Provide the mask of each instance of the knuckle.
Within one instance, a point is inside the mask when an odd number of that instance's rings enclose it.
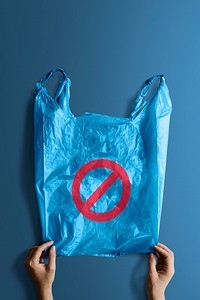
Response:
[[[49,274],[50,273],[54,273],[55,272],[55,268],[53,266],[49,266],[48,269]]]
[[[175,269],[173,267],[170,272],[171,278],[175,273]]]
[[[34,261],[32,260],[30,260],[28,264],[29,268],[33,269],[35,264],[34,265]]]
[[[174,259],[173,258],[172,254],[168,252],[168,254],[167,254],[169,259],[172,260],[170,259]]]
[[[173,277],[175,273],[173,271],[171,274],[171,279]]]
[[[55,252],[51,250],[53,249],[51,248],[49,252],[49,254],[52,258],[53,257],[55,256]]]

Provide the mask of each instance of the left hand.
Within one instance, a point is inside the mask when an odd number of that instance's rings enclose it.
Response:
[[[40,263],[44,261],[43,256],[43,252],[45,249],[53,244],[53,241],[49,241],[45,243],[31,248],[30,249],[28,255],[25,261],[24,260],[24,265],[28,273],[29,273],[33,280],[36,284],[38,290],[45,289],[51,289],[55,277],[56,265],[56,255],[55,246],[51,247],[50,251],[49,252],[49,257],[48,264],[46,264]]]

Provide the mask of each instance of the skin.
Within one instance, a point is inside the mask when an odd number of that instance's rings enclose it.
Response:
[[[53,241],[49,241],[39,246],[32,247],[29,251],[26,259],[24,263],[24,266],[34,282],[36,286],[37,291],[39,300],[53,300],[52,287],[53,282],[55,277],[56,265],[56,253],[55,246],[51,247],[50,251],[49,252],[49,257],[48,264],[43,264],[44,260],[43,255],[45,249],[53,244]]]
[[[33,280],[36,286],[37,291],[39,300],[53,300],[52,286],[55,277],[56,265],[56,251],[54,246],[50,248],[49,255],[49,259],[47,264],[42,263],[44,262],[43,255],[45,248],[52,246],[53,242],[52,240],[41,245],[30,248],[26,259],[24,265],[27,271]],[[146,280],[146,285],[147,295],[149,300],[165,300],[165,292],[166,288],[169,283],[175,272],[174,267],[174,253],[166,246],[164,244],[158,243],[158,246],[153,246],[156,251],[156,256],[151,252],[149,256],[148,268],[148,272]]]
[[[159,243],[158,242],[158,246],[153,246],[156,251],[156,257],[155,256],[153,253],[150,253],[149,258],[148,267],[149,267],[147,276],[146,281],[146,287],[148,298],[150,300],[164,300],[165,298],[165,292],[166,288],[169,283],[175,272],[174,265],[174,254],[166,245]],[[157,261],[156,263],[156,258],[157,257]]]

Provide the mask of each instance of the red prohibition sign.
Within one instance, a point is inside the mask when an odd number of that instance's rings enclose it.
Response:
[[[105,159],[97,159],[89,162],[85,164],[79,169],[74,178],[72,186],[72,196],[75,204],[78,210],[86,217],[91,220],[99,222],[103,222],[111,220],[118,216],[125,208],[128,202],[130,195],[130,181],[128,175],[124,169],[117,163],[111,160]],[[97,168],[107,168],[113,171],[107,178],[92,194],[84,203],[82,200],[80,194],[80,189],[81,183],[83,179],[87,173]],[[116,206],[112,210],[105,212],[95,212],[90,209],[98,200],[109,188],[119,177],[122,183],[122,195],[120,200]]]

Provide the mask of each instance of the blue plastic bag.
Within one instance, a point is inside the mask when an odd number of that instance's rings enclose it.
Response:
[[[54,240],[57,255],[65,255],[69,256],[80,255],[111,256],[133,253],[147,253],[153,250],[152,246],[158,243],[166,164],[169,124],[172,107],[168,89],[163,75],[154,76],[146,81],[134,104],[133,110],[128,118],[115,117],[86,112],[83,116],[75,117],[69,108],[70,90],[71,82],[63,69],[59,68],[50,72],[36,85],[34,111],[35,180],[36,190],[42,227],[43,241]],[[44,86],[45,82],[57,71],[62,72],[62,78],[55,99],[50,96]],[[149,100],[144,99],[148,92],[150,86],[157,77],[159,81],[159,85],[154,96]]]

